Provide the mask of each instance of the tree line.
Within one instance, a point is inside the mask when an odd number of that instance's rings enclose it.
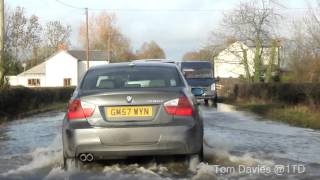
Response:
[[[310,7],[302,18],[289,23],[291,25],[285,27],[288,22],[288,18],[281,13],[282,8],[280,2],[276,1],[268,1],[261,0],[257,1],[242,1],[236,8],[229,12],[224,14],[219,27],[212,31],[207,43],[197,51],[191,51],[184,54],[183,60],[197,60],[202,59],[214,61],[221,51],[225,50],[228,46],[235,42],[240,41],[250,46],[254,53],[253,62],[248,62],[247,48],[241,47],[241,54],[237,53],[241,62],[242,67],[245,72],[243,79],[249,82],[272,82],[276,81],[289,82],[320,82],[320,13]],[[284,29],[291,32],[286,34],[280,32]],[[253,71],[249,71],[249,66],[253,66]],[[280,62],[276,61],[279,54]],[[318,2],[318,9],[320,6],[320,2]]]
[[[50,21],[43,25],[40,22],[39,17],[35,15],[27,16],[24,7],[18,7],[11,9],[7,7],[5,10],[5,45],[4,50],[5,62],[4,66],[5,74],[10,75],[16,74],[20,72],[25,68],[29,68],[39,63],[44,59],[57,50],[60,44],[70,45],[69,39],[71,31],[71,26],[62,24],[60,21]]]
[[[40,23],[40,18],[35,15],[28,16],[25,9],[22,7],[17,7],[12,9],[7,7],[5,10],[5,62],[2,66],[5,71],[5,75],[15,75],[40,63],[60,49],[69,49],[71,45],[70,41],[70,37],[72,30],[70,25],[61,23],[63,22],[56,20],[50,21],[44,24]],[[146,58],[165,58],[166,56],[164,50],[154,41],[144,42],[139,50],[134,51],[131,45],[130,39],[123,34],[117,25],[116,16],[115,14],[109,14],[105,12],[102,12],[96,16],[92,15],[89,19],[89,26],[90,50],[98,50],[107,51],[111,62],[115,62]],[[79,31],[78,40],[83,48],[86,47],[85,34],[86,36],[85,22],[82,22]]]
[[[320,82],[320,16],[319,12],[311,8],[306,12],[303,18],[293,21],[290,26],[284,27],[284,20],[288,19],[281,13],[281,7],[279,7],[277,1],[269,1],[261,0],[257,1],[243,1],[234,9],[223,14],[223,18],[218,28],[212,31],[206,44],[198,50],[185,53],[183,60],[213,60],[223,50],[231,44],[238,41],[249,44],[254,53],[253,62],[248,61],[247,49],[243,46],[240,55],[241,64],[244,69],[245,74],[242,78],[248,82],[271,82],[280,80],[286,82]],[[40,23],[40,19],[35,15],[27,16],[24,7],[17,7],[13,9],[7,7],[5,10],[5,64],[3,65],[6,75],[12,75],[17,74],[23,71],[23,65],[25,65],[25,69],[35,66],[60,49],[68,49],[70,45],[71,26],[57,21],[50,21],[44,24]],[[102,12],[97,15],[92,15],[89,19],[89,27],[90,49],[107,51],[109,55],[108,59],[112,62],[126,61],[135,59],[158,58],[166,58],[164,50],[154,41],[146,42],[141,45],[140,49],[133,50],[129,37],[125,36],[117,25],[117,18],[115,14],[110,14],[106,12]],[[80,26],[78,39],[83,48],[86,46],[85,35],[86,32],[84,20]],[[279,29],[290,29],[289,35],[280,32]],[[281,54],[280,62],[276,61],[279,49]],[[253,71],[249,70],[252,66]],[[317,6],[320,7],[320,1]]]
[[[117,18],[115,14],[110,14],[104,11],[96,16],[92,15],[89,20],[89,35],[90,41],[89,46],[91,49],[107,51],[111,62],[127,61],[137,59],[143,59],[150,58],[148,59],[159,58],[165,58],[166,56],[164,51],[155,41],[145,42],[141,45],[140,49],[134,52],[131,46],[130,39],[124,35],[119,27],[117,27]],[[87,23],[83,22],[80,27],[79,40],[84,48],[86,45],[86,24]]]

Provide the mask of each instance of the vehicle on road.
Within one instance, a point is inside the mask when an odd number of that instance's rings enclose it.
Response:
[[[63,142],[63,153],[64,163],[66,168],[80,167],[84,163],[91,162],[97,160],[120,159],[135,156],[185,155],[191,159],[201,159],[203,146],[203,127],[202,118],[198,110],[196,100],[190,91],[182,74],[175,64],[167,63],[146,63],[136,62],[134,63],[116,63],[93,67],[88,70],[71,98],[66,114],[63,120],[62,136]]]
[[[213,68],[211,63],[207,61],[182,61],[177,63],[181,70],[186,80],[190,87],[198,93],[194,93],[197,99],[203,99],[207,105],[210,100],[214,103],[217,103],[218,95],[217,96],[216,85],[216,80],[214,79],[214,75]],[[200,88],[201,92],[199,94],[199,90]]]

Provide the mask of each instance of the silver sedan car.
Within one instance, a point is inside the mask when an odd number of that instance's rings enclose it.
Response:
[[[98,160],[117,159],[121,159],[134,156],[185,155],[190,158],[202,158],[203,140],[203,127],[201,115],[199,113],[196,101],[194,97],[191,93],[183,76],[175,64],[163,63],[145,63],[141,62],[131,63],[117,63],[90,68],[87,72],[71,98],[63,123],[62,131],[64,164],[67,169],[80,167],[84,163],[92,162]]]

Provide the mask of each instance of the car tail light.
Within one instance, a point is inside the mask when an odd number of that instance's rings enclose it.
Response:
[[[171,115],[182,116],[192,116],[193,114],[193,109],[191,104],[189,100],[186,96],[182,96],[179,98],[175,99],[165,102],[164,105],[166,112]]]
[[[94,112],[95,106],[91,104],[83,102],[82,102],[78,99],[74,99],[69,103],[67,115],[67,119],[72,120],[77,119],[81,119],[86,118],[92,116],[93,112]]]

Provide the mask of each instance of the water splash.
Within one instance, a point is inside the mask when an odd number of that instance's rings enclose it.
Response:
[[[226,146],[219,146],[213,147],[209,145],[205,145],[204,147],[205,155],[205,160],[210,164],[217,164],[227,166],[233,166],[244,165],[248,166],[265,165],[270,166],[274,165],[274,162],[270,160],[263,159],[259,154],[251,152],[247,152],[239,154],[237,154],[229,153],[232,151]]]
[[[35,150],[25,156],[30,156],[32,159],[30,163],[21,166],[16,169],[9,170],[8,172],[2,174],[2,176],[7,176],[22,173],[32,173],[33,170],[38,169],[49,167],[61,166],[62,158],[62,153],[61,146],[62,148],[61,141],[61,135],[57,135],[54,139],[52,143],[47,147],[37,148]]]

